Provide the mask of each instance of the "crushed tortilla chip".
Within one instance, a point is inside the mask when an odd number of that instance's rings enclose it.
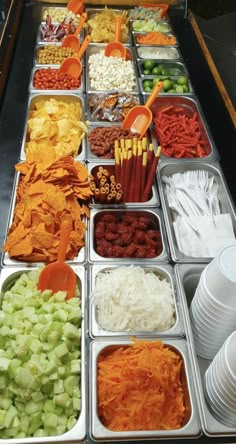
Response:
[[[30,111],[29,118],[27,122],[27,137],[25,147],[27,162],[39,162],[44,157],[48,157],[48,150],[52,150],[49,155],[52,161],[67,155],[74,156],[78,155],[81,145],[82,140],[87,132],[87,126],[82,120],[82,109],[79,102],[63,102],[53,98],[47,100],[41,100],[35,104],[35,108]],[[54,158],[52,159],[53,154]]]
[[[20,174],[20,180],[17,188],[16,203],[12,225],[9,230],[7,239],[3,248],[4,252],[8,252],[10,257],[27,262],[51,262],[57,260],[57,252],[59,243],[61,222],[66,220],[71,224],[72,229],[66,255],[67,260],[73,260],[84,245],[84,234],[86,227],[82,217],[89,217],[89,209],[84,203],[77,200],[87,201],[92,194],[89,181],[89,174],[85,166],[75,160],[69,155],[49,163],[48,159],[41,159],[40,164],[33,162],[21,162],[14,167]]]

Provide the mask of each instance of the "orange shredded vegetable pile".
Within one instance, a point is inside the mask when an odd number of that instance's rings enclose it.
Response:
[[[84,201],[88,199],[92,193],[90,189],[90,184],[88,180],[88,172],[85,166],[80,163],[75,161],[71,156],[65,156],[56,161],[51,161],[47,157],[43,162],[42,158],[39,163],[33,162],[23,162],[16,165],[15,168],[21,174],[17,191],[13,222],[9,230],[7,239],[3,249],[11,257],[21,260],[35,262],[43,261],[48,262],[56,261],[60,234],[60,228],[62,220],[68,220],[72,227],[69,243],[67,250],[67,259],[73,259],[84,245],[84,234],[86,227],[82,219],[84,215],[89,216],[89,210],[82,202],[81,206],[77,199]]]
[[[162,430],[170,430],[179,429],[183,422],[185,410],[183,390],[180,379],[182,360],[178,354],[166,346],[160,341],[135,341],[135,343],[127,347],[120,347],[108,353],[100,354],[98,362],[98,412],[100,419],[104,426],[113,431]]]
[[[160,32],[156,32],[155,31],[145,34],[139,34],[137,37],[137,42],[141,44],[145,44],[150,45],[148,44],[161,45],[175,45],[176,43],[176,39],[175,37],[166,35]]]

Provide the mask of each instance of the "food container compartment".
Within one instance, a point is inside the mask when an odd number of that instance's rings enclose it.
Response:
[[[49,66],[54,68],[60,66],[60,64],[47,64],[47,65],[39,63],[38,58],[38,53],[39,49],[52,45],[56,47],[61,47],[61,43],[59,42],[43,42],[45,43],[40,43],[36,44],[34,52],[34,60],[33,65],[38,68],[45,67],[49,67]],[[85,59],[84,54],[80,60],[84,68],[85,64]]]
[[[52,43],[61,43],[64,37],[59,41],[52,42],[43,39],[42,28],[43,24],[44,26],[46,22],[41,22],[40,26],[39,26],[36,38],[36,43]],[[79,37],[81,43],[84,39],[85,34],[84,29],[82,29]],[[53,23],[53,25],[60,25],[57,23]]]
[[[173,224],[176,218],[176,213],[172,211],[169,207],[165,190],[165,186],[162,181],[162,177],[165,176],[169,177],[177,173],[182,173],[189,171],[203,170],[208,172],[209,177],[214,177],[215,182],[218,184],[218,195],[221,213],[230,213],[234,230],[236,234],[236,220],[234,207],[221,169],[218,163],[213,164],[198,162],[192,162],[192,160],[187,162],[162,162],[157,174],[158,178],[158,185],[165,222],[172,260],[175,262],[198,263],[200,262],[205,263],[210,262],[211,258],[203,257],[197,257],[187,256],[178,250]]]
[[[86,8],[87,18],[87,22],[96,15],[99,14],[104,11],[105,8],[104,7],[102,8]],[[129,27],[129,23],[128,20],[126,25],[128,29],[128,40],[123,44],[127,45],[131,45],[132,43],[131,35]],[[108,5],[109,10],[112,10],[114,13],[119,14],[121,15],[124,11],[124,9],[113,8]],[[85,29],[86,36],[91,34],[91,32],[88,25],[87,26]],[[93,41],[90,43],[95,44],[107,44],[107,42],[95,42]]]
[[[69,442],[67,441],[76,442],[82,442],[85,440],[86,434],[87,398],[87,392],[86,388],[87,384],[87,373],[88,373],[86,361],[85,340],[85,335],[86,329],[84,317],[85,313],[86,282],[86,277],[84,267],[78,266],[74,266],[73,269],[77,277],[77,284],[80,290],[81,298],[81,309],[82,313],[81,328],[81,382],[80,386],[81,396],[81,410],[77,422],[73,428],[64,434],[57,436],[44,437],[42,438],[32,437],[9,439],[1,439],[1,443],[12,442],[17,444],[51,442]],[[2,302],[3,294],[7,291],[11,289],[17,279],[24,273],[35,270],[36,266],[30,267],[18,267],[11,268],[2,268],[0,276],[0,302]]]
[[[156,47],[173,48],[178,48],[179,46],[178,40],[176,36],[177,35],[175,35],[171,33],[161,33],[164,35],[169,37],[173,37],[176,39],[176,43],[174,44],[167,45],[163,45],[155,44],[153,42],[152,46]],[[137,37],[140,35],[146,36],[144,35],[148,34],[144,32],[132,32],[133,41],[135,46],[147,47],[151,45],[148,44],[140,43],[137,41]]]
[[[166,26],[166,31],[160,30],[164,28],[160,28],[159,30],[159,27],[154,32],[158,31],[158,32],[162,32],[164,34],[169,34],[169,33],[173,34],[173,31],[171,26],[170,23],[165,20],[160,20],[156,21],[155,19],[155,24],[161,27]],[[146,24],[151,20],[149,19],[147,20],[143,19],[137,19],[139,20],[134,20],[130,21],[130,25],[132,33],[146,33],[153,32],[153,31],[149,30],[149,31],[140,30],[140,31],[135,30],[134,22],[144,22],[139,25]]]
[[[177,61],[173,62],[168,60],[163,59],[165,60],[161,60],[155,61],[155,64],[159,66],[159,65],[163,66],[163,69],[167,69],[169,74],[169,75],[174,76],[188,75],[188,73],[186,67],[182,62]],[[143,72],[145,68],[144,65],[145,61],[148,61],[146,60],[138,59],[137,62],[139,74],[140,74],[141,78],[145,76],[146,76]],[[160,73],[159,75],[158,73],[154,75],[158,76],[165,75],[165,74]]]
[[[93,116],[91,111],[90,102],[92,100],[94,96],[106,96],[107,100],[116,94],[120,96],[124,94],[128,94],[133,97],[135,101],[136,100],[138,105],[140,102],[140,98],[139,94],[131,92],[124,93],[120,92],[111,93],[101,92],[97,94],[95,93],[88,93],[87,96],[87,111],[88,119],[91,124],[106,124],[117,125],[122,124],[122,120],[111,120],[113,121],[106,120],[102,120]],[[115,117],[113,111],[108,115],[110,115]],[[110,109],[113,110],[113,104]],[[100,111],[103,112],[103,106]],[[97,104],[97,109],[99,109],[99,107]],[[126,111],[126,109],[124,106],[124,111]]]
[[[180,340],[168,339],[163,340],[164,344],[181,356],[184,364],[182,367],[181,380],[183,386],[186,411],[183,427],[176,430],[128,431],[122,432],[123,431],[116,432],[110,430],[103,425],[98,416],[97,407],[97,363],[98,357],[102,354],[106,354],[120,347],[127,347],[132,343],[129,339],[115,339],[111,340],[92,341],[90,348],[90,385],[90,432],[91,436],[94,441],[117,441],[163,439],[192,438],[196,438],[200,436],[200,425],[196,403],[196,397],[193,384],[193,378],[189,360],[189,345],[184,339]]]
[[[158,77],[161,81],[164,81],[168,77],[162,76],[149,75],[147,76],[143,76],[139,79],[140,89],[142,93],[144,96],[148,96],[149,95],[151,91],[150,92],[146,92],[144,86],[144,82],[147,80],[152,81]],[[172,94],[176,95],[180,95],[182,96],[194,94],[193,88],[190,80],[188,77],[188,91],[173,92],[169,92],[162,89],[159,95],[164,95],[164,96]],[[170,80],[173,82],[177,82],[179,76],[168,76],[169,81]],[[143,97],[145,102],[147,98],[148,97]]]
[[[59,67],[58,67],[54,65],[42,65],[39,67],[34,67],[31,72],[29,87],[29,93],[32,94],[39,94],[43,93],[48,94],[56,94],[54,93],[61,94],[82,94],[85,89],[85,83],[84,78],[85,74],[84,73],[84,69],[82,70],[81,79],[81,83],[79,87],[80,88],[70,89],[54,89],[56,90],[50,89],[38,89],[33,85],[34,77],[38,69],[46,69],[50,68],[59,70]]]
[[[205,434],[210,437],[217,437],[222,436],[227,437],[236,435],[236,428],[229,427],[218,421],[212,414],[208,406],[204,396],[203,382],[204,374],[212,361],[210,360],[204,359],[196,355],[191,327],[191,323],[189,315],[189,308],[199,282],[201,274],[206,265],[204,264],[179,264],[175,266],[175,273],[179,290],[182,294],[183,308],[185,314],[186,328],[186,332],[190,345],[190,352],[194,375],[194,380],[198,403],[202,427]]]
[[[95,125],[94,126],[93,122],[89,128],[87,136],[87,158],[88,162],[103,162],[114,164],[114,157],[110,157],[111,149],[108,154],[104,154],[104,156],[99,156],[94,153],[91,148],[91,145],[88,139],[88,135],[90,134],[93,129],[98,127],[100,128],[119,127],[121,128],[121,123],[117,122],[116,124],[116,122],[112,125],[108,123],[104,122],[100,122]],[[147,134],[147,142],[149,143],[153,143],[155,149],[156,145],[156,141],[155,136],[153,131],[148,131]],[[121,139],[120,136],[119,139]]]
[[[102,204],[95,201],[93,196],[91,199],[90,207],[93,208],[112,208],[116,207],[117,208],[123,206],[136,207],[142,205],[146,207],[156,207],[160,206],[160,202],[157,189],[156,183],[154,183],[152,187],[152,192],[149,200],[148,201],[143,203],[139,202],[132,202],[124,203],[126,202],[121,202],[118,204],[110,204],[110,205],[106,203]],[[106,169],[107,169],[110,174],[114,174],[115,173],[115,169],[114,165],[108,164],[96,164],[92,162],[88,164],[88,170],[91,175],[96,175],[97,172],[100,166],[102,166]]]
[[[43,23],[46,19],[47,12],[48,13],[52,15],[52,10],[58,10],[56,11],[60,14],[65,14],[65,16],[70,13],[72,13],[66,7],[62,7],[58,6],[57,7],[53,6],[49,6],[47,7],[43,7],[42,10],[41,16],[41,20]],[[76,25],[79,20],[80,16],[80,14],[76,14],[76,18],[77,20]],[[57,22],[59,22],[58,19]],[[57,15],[56,17],[58,17]],[[53,16],[52,17],[53,19]]]
[[[179,51],[176,47],[170,46],[171,47],[165,46],[155,46],[137,45],[136,43],[135,48],[138,60],[139,59],[152,60],[180,60],[181,56]]]
[[[113,92],[114,90],[105,91],[101,90],[96,90],[91,87],[91,84],[89,76],[89,58],[92,54],[96,54],[100,52],[101,50],[105,50],[106,44],[99,44],[101,45],[95,44],[90,44],[86,52],[86,86],[87,92],[100,92],[98,93],[107,92]],[[133,90],[125,91],[128,92],[134,92],[139,93],[139,88],[137,78],[138,80],[137,70],[136,68],[135,57],[133,53],[133,50],[126,45],[125,44],[127,51],[129,61],[130,59],[133,63],[134,75],[136,80],[135,82],[135,86]]]
[[[122,210],[113,209],[105,210],[91,209],[89,226],[90,225],[89,232],[90,230],[89,257],[90,262],[110,262],[111,260],[115,263],[120,263],[121,261],[124,265],[131,262],[134,264],[138,263],[141,260],[145,259],[145,262],[155,263],[157,262],[169,262],[169,258],[166,239],[161,211],[158,209],[152,209],[144,210],[140,207],[135,209],[136,210],[127,208]],[[152,258],[118,257],[104,257],[100,255],[96,252],[96,247],[95,230],[97,223],[102,221],[102,220],[105,215],[110,215],[114,216],[119,219],[127,215],[137,217],[146,217],[151,221],[152,229],[156,230],[160,230],[161,239],[162,245],[162,250],[159,255]]]
[[[8,232],[12,224],[14,216],[14,212],[16,204],[17,190],[18,185],[20,178],[20,173],[16,172],[14,182],[13,190],[12,194],[10,207],[8,220],[5,238],[3,243],[5,244],[7,237]],[[21,267],[31,267],[33,262],[26,262],[15,259],[9,257],[8,253],[4,252],[2,256],[2,266]],[[67,261],[69,265],[74,265],[78,263],[80,264],[85,262],[87,257],[88,235],[87,230],[85,230],[84,240],[85,246],[81,248],[78,254],[73,261]],[[45,264],[40,262],[35,262],[33,265],[36,267]],[[87,224],[86,219],[84,219],[84,223]]]
[[[181,300],[179,296],[179,292],[177,290],[172,266],[168,265],[162,265],[158,266],[154,265],[150,266],[146,266],[145,262],[141,262],[135,265],[142,267],[147,272],[152,272],[161,279],[165,279],[170,284],[172,288],[175,307],[175,316],[176,318],[175,323],[169,330],[155,331],[145,331],[147,332],[139,331],[109,331],[102,328],[97,321],[97,311],[96,306],[92,303],[91,294],[94,289],[97,275],[101,273],[106,273],[115,268],[122,267],[123,265],[114,265],[110,263],[105,266],[95,264],[90,269],[90,287],[89,292],[90,296],[89,301],[89,328],[90,336],[94,338],[110,336],[114,337],[121,336],[130,337],[130,335],[147,337],[153,336],[162,338],[165,337],[180,337],[185,335],[185,331],[182,318]]]
[[[180,107],[183,108],[187,117],[192,117],[196,112],[198,116],[198,121],[202,137],[205,143],[205,150],[208,154],[204,157],[200,158],[191,158],[191,161],[197,162],[201,161],[206,162],[215,162],[219,160],[219,155],[208,128],[207,123],[203,115],[200,105],[195,97],[187,97],[189,96],[182,97],[178,95],[174,94],[166,94],[165,96],[159,97],[154,102],[151,108],[155,112],[160,111],[164,108],[168,106]],[[171,158],[161,154],[162,158],[169,161],[180,161],[180,159]],[[181,161],[190,161],[190,159],[186,158],[181,158]]]
[[[29,118],[30,113],[37,103],[43,99],[48,100],[52,98],[61,101],[65,103],[75,102],[75,103],[79,102],[82,108],[82,117],[85,122],[85,116],[84,97],[81,95],[76,95],[70,91],[70,94],[57,93],[56,91],[46,93],[30,94],[27,109],[27,113],[24,130],[21,148],[20,156],[20,160],[25,160],[26,158],[25,150],[25,146],[27,139],[27,122]],[[86,150],[86,143],[85,141],[86,135],[82,140],[78,155],[75,158],[75,160],[84,161],[86,156],[85,152]]]

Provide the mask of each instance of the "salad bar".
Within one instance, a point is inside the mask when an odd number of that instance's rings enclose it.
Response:
[[[10,207],[3,189],[2,201],[9,213],[2,250],[0,328],[0,444],[62,442],[135,441],[196,439],[203,443],[220,437],[229,442],[236,437],[236,417],[230,409],[235,407],[235,395],[229,402],[230,418],[214,414],[223,407],[209,399],[205,381],[214,357],[225,341],[220,337],[213,354],[204,338],[198,350],[195,341],[199,339],[193,301],[201,284],[203,274],[222,249],[235,244],[236,212],[220,162],[220,155],[211,134],[181,49],[176,23],[186,9],[186,1],[173,4],[118,7],[85,5],[80,11],[72,11],[67,7],[37,3],[26,5],[23,17],[33,23],[23,52],[21,45],[27,34],[22,26],[18,49],[28,56],[22,59],[25,71],[21,88],[16,86],[20,105],[15,111],[19,121],[14,120],[16,144],[8,149],[13,168],[8,179],[12,184],[15,164],[15,175]],[[52,288],[42,287],[42,276],[49,263],[62,268],[64,260],[72,269],[76,281],[70,298],[59,278]],[[228,332],[230,337],[236,325],[233,312]],[[117,54],[107,55],[108,44],[122,44],[112,48]],[[223,330],[223,317],[218,331]]]

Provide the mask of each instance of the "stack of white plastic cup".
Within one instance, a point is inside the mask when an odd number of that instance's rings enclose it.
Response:
[[[230,427],[236,427],[236,331],[234,331],[227,339],[222,347],[212,362],[205,374],[205,395],[211,411],[218,420]]]
[[[200,280],[190,307],[190,316],[196,351],[199,356],[208,359],[213,359],[216,354],[226,339],[236,328],[236,243],[220,250],[216,257],[212,261],[204,270],[201,276]]]

